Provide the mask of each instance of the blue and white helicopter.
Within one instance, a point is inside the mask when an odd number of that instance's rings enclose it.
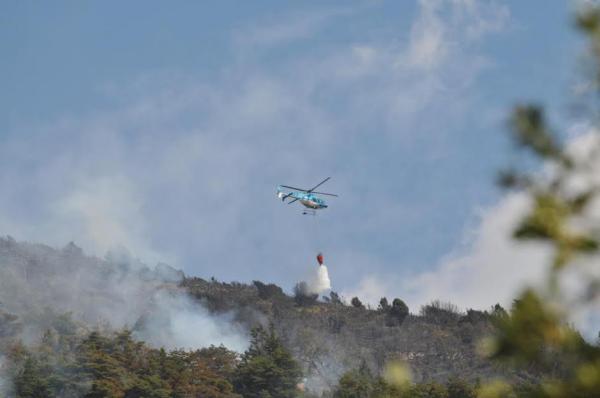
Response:
[[[330,177],[328,177],[312,188],[307,190],[284,185],[279,185],[277,188],[277,195],[284,203],[287,198],[291,198],[293,199],[287,203],[291,204],[299,200],[306,208],[303,212],[304,215],[310,214],[311,215],[315,215],[317,210],[323,209],[328,207],[325,201],[316,195],[324,195],[336,197],[339,195],[321,192],[317,192],[314,190],[330,179]]]

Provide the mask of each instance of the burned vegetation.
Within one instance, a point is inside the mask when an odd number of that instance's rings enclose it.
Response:
[[[302,365],[308,384],[319,389],[331,388],[345,371],[365,365],[375,374],[379,374],[390,361],[400,360],[409,364],[414,380],[418,382],[436,381],[443,382],[457,376],[473,381],[501,375],[524,381],[536,377],[524,371],[512,374],[487,360],[477,353],[478,345],[483,338],[492,334],[494,330],[494,319],[506,312],[498,305],[488,311],[469,310],[464,313],[451,304],[435,301],[422,307],[418,314],[411,314],[407,305],[399,298],[392,299],[382,298],[378,308],[371,308],[362,304],[358,298],[354,298],[348,303],[332,290],[329,295],[318,298],[297,285],[292,295],[288,295],[278,286],[257,281],[252,284],[218,282],[214,279],[209,281],[199,278],[185,278],[182,283],[183,287],[211,311],[233,313],[236,321],[250,328],[257,323],[265,325],[272,324],[285,345]]]

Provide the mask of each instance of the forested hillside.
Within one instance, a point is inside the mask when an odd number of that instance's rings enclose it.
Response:
[[[24,396],[121,396],[127,392],[127,396],[231,396],[243,390],[243,364],[270,335],[274,346],[282,345],[279,352],[292,354],[286,366],[292,371],[288,384],[319,394],[335,390],[339,379],[345,372],[362,369],[363,374],[372,377],[382,373],[387,363],[407,363],[414,382],[445,382],[459,378],[475,383],[500,374],[519,381],[536,380],[529,372],[512,373],[498,367],[477,354],[478,343],[494,331],[493,320],[506,314],[499,306],[487,312],[469,310],[462,314],[450,304],[435,302],[411,312],[400,298],[382,299],[378,309],[367,308],[355,297],[348,303],[333,292],[321,298],[296,289],[294,294],[287,294],[278,286],[257,281],[247,284],[188,277],[163,263],[150,269],[127,253],[111,253],[104,259],[87,256],[72,243],[60,251],[41,244],[19,243],[9,237],[0,239],[0,348],[3,355],[3,389]]]
[[[287,296],[279,287],[256,281],[251,285],[232,283],[210,282],[196,278],[186,278],[182,284],[196,298],[203,301],[211,311],[233,311],[237,313],[237,319],[249,326],[259,318],[273,323],[278,333],[303,366],[310,385],[325,388],[331,387],[345,370],[357,368],[364,362],[373,372],[380,372],[389,361],[400,360],[408,362],[415,381],[444,381],[453,376],[461,376],[473,381],[478,379],[506,373],[477,354],[477,345],[483,337],[489,336],[493,331],[492,317],[505,312],[500,306],[487,312],[472,310],[462,313],[449,303],[435,302],[415,310],[416,314],[409,314],[409,310],[401,299],[383,299],[377,309],[367,309],[358,298],[347,304],[334,292],[320,299],[301,295]],[[525,373],[512,375],[518,378],[529,378]]]

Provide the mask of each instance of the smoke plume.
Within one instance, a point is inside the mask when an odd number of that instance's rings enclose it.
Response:
[[[159,291],[154,296],[150,315],[140,320],[139,325],[141,325],[138,336],[152,345],[173,349],[183,348],[192,349],[209,345],[223,345],[234,351],[243,352],[248,346],[248,340],[241,326],[233,322],[233,314],[229,313],[221,314],[211,314],[203,307],[186,295],[181,293],[175,294]]]
[[[18,316],[23,328],[18,337],[29,343],[36,343],[44,331],[53,327],[59,314],[70,313],[72,319],[87,329],[97,328],[110,330],[126,327],[133,330],[134,335],[158,347],[177,348],[198,348],[210,345],[224,345],[231,349],[242,350],[248,346],[248,339],[243,330],[232,321],[233,316],[211,314],[199,302],[192,299],[179,285],[184,276],[181,272],[161,262],[151,269],[122,247],[109,252],[104,259],[84,255],[81,249],[71,243],[61,250],[38,244],[20,243],[9,237],[0,239],[0,301],[2,310]]]

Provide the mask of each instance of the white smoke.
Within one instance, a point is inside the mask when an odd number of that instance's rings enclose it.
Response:
[[[16,242],[10,238],[0,238],[0,302],[4,311],[17,315],[25,328],[20,336],[25,342],[35,344],[45,329],[52,326],[52,315],[70,313],[73,319],[84,324],[88,328],[105,327],[109,329],[131,328],[137,336],[157,347],[195,349],[212,345],[223,345],[234,350],[244,350],[248,344],[248,337],[233,321],[231,315],[213,315],[178,286],[184,276],[182,272],[162,263],[150,268],[134,257],[124,248],[109,252],[104,260],[87,256],[73,243],[59,251],[43,245]]]
[[[232,314],[215,315],[210,313],[203,307],[181,292],[158,292],[153,298],[153,307],[149,316],[143,323],[143,328],[137,335],[152,345],[172,349],[192,349],[209,345],[223,345],[232,350],[242,353],[248,346],[248,340],[242,328],[234,322]]]
[[[319,294],[327,290],[331,289],[331,284],[329,276],[327,267],[323,264],[318,267],[317,270],[309,281],[308,285],[310,293],[314,293]]]

